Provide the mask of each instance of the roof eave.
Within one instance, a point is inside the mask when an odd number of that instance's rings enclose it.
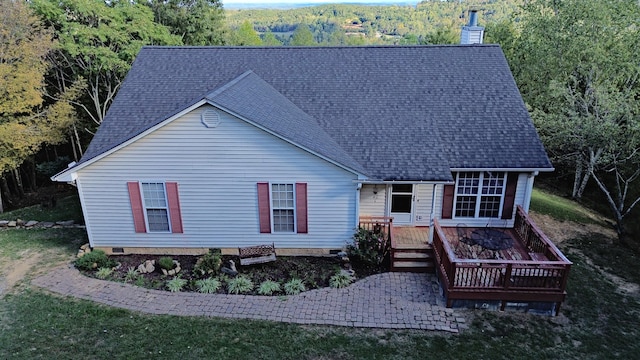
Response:
[[[508,172],[518,172],[527,173],[548,172],[552,172],[556,169],[552,167],[544,167],[536,168],[538,167],[522,168],[508,168],[504,167],[500,168],[484,168],[480,167],[478,168],[451,168],[451,172],[456,172],[467,171],[472,172],[485,171]]]

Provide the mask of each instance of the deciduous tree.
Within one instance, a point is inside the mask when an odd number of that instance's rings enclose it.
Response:
[[[535,0],[526,5],[519,36],[513,49],[511,61],[519,86],[532,112],[532,116],[549,151],[556,162],[573,168],[574,179],[572,196],[581,198],[589,180],[593,178],[603,193],[616,222],[615,226],[621,239],[625,238],[625,218],[640,200],[630,196],[639,173],[640,159],[640,107],[638,103],[640,96],[640,68],[638,64],[639,52],[637,42],[640,37],[640,29],[637,22],[640,17],[640,4],[633,0],[613,0],[609,1],[589,0]]]
[[[638,27],[633,25],[638,19],[638,4],[632,0],[599,1],[595,0],[535,0],[526,5],[518,44],[510,60],[520,88],[526,101],[533,111],[533,116],[544,140],[555,161],[572,166],[574,170],[574,184],[572,194],[575,198],[580,198],[593,171],[606,160],[606,146],[611,139],[611,127],[624,125],[618,111],[621,102],[631,101],[629,90],[637,87],[637,58],[634,54],[637,40]]]
[[[13,176],[19,184],[20,175],[16,170],[27,158],[39,150],[43,144],[56,144],[64,141],[67,128],[75,120],[75,114],[69,102],[76,95],[72,90],[58,95],[59,101],[44,97],[45,75],[49,67],[45,57],[54,47],[53,32],[44,26],[22,0],[0,0],[0,175],[4,176],[8,172],[14,172]],[[2,200],[0,195],[0,210],[2,210]]]
[[[253,26],[249,21],[244,21],[235,33],[233,44],[241,46],[255,46],[262,45],[262,40],[258,34],[255,30]]]
[[[227,31],[222,4],[219,0],[149,0],[147,3],[153,10],[155,21],[160,24],[167,26],[170,30],[172,34],[179,36],[185,45],[224,45]]]
[[[300,24],[293,33],[290,45],[295,46],[313,46],[318,45],[314,38],[313,34],[307,25]]]
[[[176,45],[181,43],[180,37],[170,34],[166,27],[155,22],[151,9],[145,5],[128,1],[76,0],[33,0],[32,6],[45,22],[56,29],[56,34],[59,40],[59,48],[51,59],[55,68],[49,85],[61,90],[72,86],[85,89],[82,100],[75,103],[94,121],[94,127],[100,124],[105,116],[109,106],[140,48],[144,45]],[[77,82],[85,83],[86,86],[73,85]]]

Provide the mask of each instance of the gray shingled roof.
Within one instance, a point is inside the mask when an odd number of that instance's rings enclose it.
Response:
[[[450,168],[479,168],[552,169],[551,165],[530,119],[501,49],[494,45],[467,45],[459,46],[367,47],[146,47],[141,50],[100,128],[79,164],[87,161],[113,148],[212,94],[212,100],[290,140],[356,171],[362,171],[372,179],[395,180],[450,181]],[[233,97],[247,92],[257,95],[264,108],[242,104],[243,96]],[[274,106],[265,108],[271,100]]]
[[[296,144],[321,155],[353,170],[363,173],[367,171],[356,161],[330,136],[319,126],[318,122],[300,109],[298,107],[250,70],[225,86],[208,95],[206,99],[215,105],[229,112],[250,120],[285,139],[294,140]]]

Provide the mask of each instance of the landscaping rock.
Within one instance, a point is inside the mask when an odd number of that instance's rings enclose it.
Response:
[[[347,270],[342,269],[341,272],[340,270],[341,275],[345,275],[353,277],[355,275],[355,271],[351,269]]]
[[[43,222],[39,224],[41,225],[41,226],[45,228],[52,228],[55,224],[52,222]]]
[[[151,273],[154,271],[155,271],[155,260],[146,260],[144,263],[139,265],[138,268],[138,272],[142,274]]]
[[[161,269],[163,274],[172,276],[178,274],[181,270],[180,264],[177,260],[173,260],[174,266],[174,268],[170,270],[162,269]]]
[[[38,224],[40,222],[33,220],[29,220],[31,221],[27,221],[24,226],[28,228],[32,227]]]
[[[78,251],[77,256],[77,258],[79,258],[92,251],[92,250],[89,243],[85,243],[87,244],[83,244]]]
[[[8,227],[12,227],[12,228],[17,226],[17,222],[15,221],[9,221],[7,225]]]
[[[20,219],[17,219],[16,221],[16,225],[18,226],[22,226],[24,225],[24,221]]]
[[[7,227],[9,223],[9,221],[5,220],[0,220],[0,227]]]
[[[74,220],[68,220],[66,221],[57,221],[55,224],[57,225],[66,227],[74,225]]]

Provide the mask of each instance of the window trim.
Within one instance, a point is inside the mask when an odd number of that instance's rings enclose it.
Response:
[[[297,195],[296,186],[297,182],[281,181],[283,182],[269,182],[269,210],[271,230],[271,234],[298,234],[297,203]],[[274,196],[273,195],[273,185],[288,185],[292,186],[293,200],[293,207],[289,208],[276,208],[273,203]],[[292,210],[293,224],[293,231],[275,231],[274,210]]]
[[[143,211],[146,229],[146,233],[172,233],[173,231],[171,221],[171,216],[167,191],[166,182],[164,181],[140,181],[139,184]],[[147,207],[145,200],[144,190],[143,188],[144,184],[162,184],[165,206],[164,208],[160,207]],[[164,209],[166,212],[168,226],[168,230],[152,230],[149,225],[148,210],[150,209],[155,210],[160,209]]]
[[[463,219],[498,219],[502,218],[506,190],[509,172],[500,171],[499,173],[502,173],[502,184],[500,194],[483,194],[482,192],[484,179],[486,173],[492,173],[489,171],[461,171],[456,173],[456,177],[452,210],[452,218]],[[465,173],[470,173],[474,175],[478,175],[478,180],[477,193],[473,194],[459,194],[460,175]],[[494,217],[479,217],[483,197],[499,197],[498,210],[498,214]],[[473,212],[473,216],[457,216],[458,198],[459,197],[475,197],[475,206]]]

